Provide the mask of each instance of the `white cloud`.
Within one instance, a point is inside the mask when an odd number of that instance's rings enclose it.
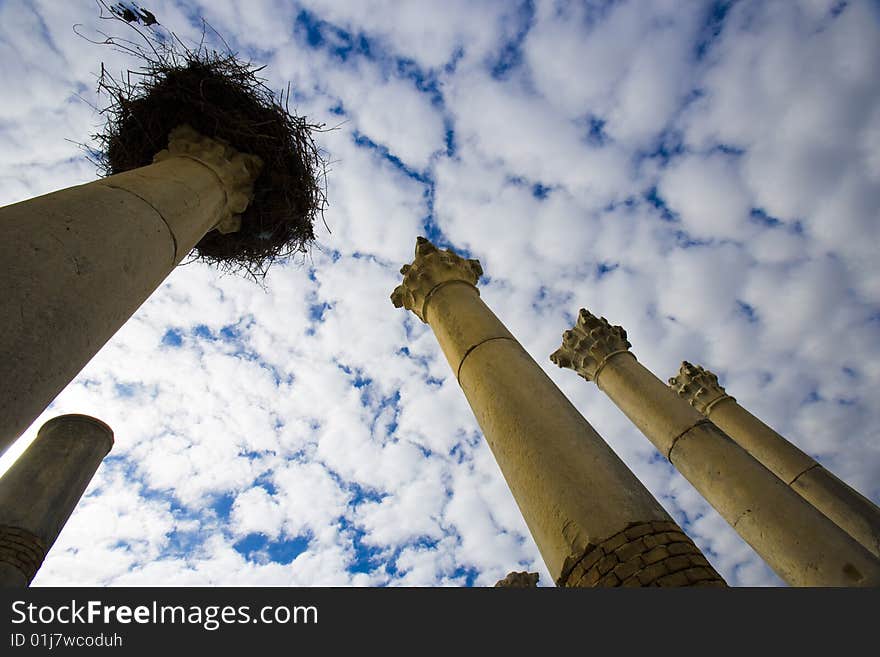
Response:
[[[36,585],[491,585],[512,570],[538,570],[544,585],[552,583],[505,482],[429,328],[388,300],[418,236],[430,228],[483,263],[482,297],[634,472],[688,531],[732,585],[779,585],[780,581],[596,388],[547,360],[581,306],[626,327],[638,359],[665,380],[685,358],[713,369],[742,404],[874,500],[880,500],[879,412],[870,393],[880,385],[880,281],[874,237],[880,191],[880,86],[874,73],[880,42],[877,9],[871,2],[851,2],[835,16],[834,2],[735,3],[698,61],[698,42],[710,36],[708,3],[683,12],[679,3],[535,4],[534,14],[508,4],[305,3],[324,40],[310,46],[298,9],[288,3],[214,3],[201,9],[210,23],[262,64],[273,89],[293,81],[297,109],[338,129],[319,136],[331,159],[327,231],[319,224],[319,248],[307,259],[273,269],[265,290],[197,264],[178,268],[0,461],[8,464],[49,417],[66,412],[92,413],[115,427],[116,444],[35,580]],[[0,203],[12,202],[91,179],[94,170],[65,139],[83,140],[102,120],[72,95],[90,99],[101,60],[117,71],[132,61],[78,38],[70,28],[77,21],[96,27],[91,3],[7,2],[0,5],[0,69],[7,84],[0,115]],[[166,1],[150,7],[164,24],[190,40],[201,33],[191,6]],[[289,543],[303,548],[285,564],[269,556]],[[370,44],[340,55],[350,34]],[[251,553],[241,546],[256,535],[263,543]],[[671,217],[648,194],[655,186]]]
[[[704,156],[687,156],[679,159],[662,172],[659,188],[660,194],[668,203],[671,210],[679,213],[684,228],[692,236],[699,239],[741,239],[750,237],[757,232],[756,226],[749,226],[750,203],[748,194],[741,181],[736,161],[722,155]]]
[[[505,2],[475,5],[464,0],[453,0],[442,4],[426,3],[401,4],[387,0],[374,0],[356,3],[341,3],[322,0],[309,0],[303,4],[319,18],[328,21],[357,34],[362,33],[377,40],[381,47],[388,48],[393,54],[414,59],[426,68],[437,68],[449,63],[459,49],[463,49],[469,57],[483,58],[492,50],[506,25],[504,12],[509,10]]]

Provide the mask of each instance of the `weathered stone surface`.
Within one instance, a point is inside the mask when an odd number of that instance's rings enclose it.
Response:
[[[404,279],[391,296],[395,306],[411,310],[431,327],[467,399],[556,584],[566,586],[618,585],[621,580],[613,572],[620,563],[619,551],[635,538],[679,529],[664,510],[527,353],[480,298],[475,285],[482,271],[477,261],[465,259],[448,250],[440,250],[423,238],[418,239],[413,263],[402,268]],[[648,549],[640,542],[633,557]]]
[[[620,585],[621,581],[613,572],[609,572],[600,579],[597,584],[598,587],[616,587]]]
[[[593,567],[601,559],[605,556],[604,548],[599,547],[592,549],[588,548],[588,552],[584,558],[579,561],[578,566],[583,568],[585,571]]]
[[[427,323],[427,306],[431,296],[440,286],[450,283],[463,283],[475,287],[483,271],[478,260],[462,258],[449,249],[438,249],[424,237],[418,237],[413,262],[401,268],[400,273],[404,275],[403,282],[392,292],[391,299],[395,307],[411,310],[422,321]]]
[[[680,531],[668,531],[662,534],[664,544],[682,542],[687,542],[690,540],[687,535]]]
[[[0,241],[0,290],[0,352],[4,359],[0,388],[0,452],[4,451],[40,414],[206,234],[234,209],[240,208],[244,182],[241,176],[236,177],[232,196],[214,168],[193,157],[170,156],[150,165],[0,208],[3,235]]]
[[[783,580],[794,586],[880,586],[880,560],[758,462],[712,423],[697,425],[677,441],[671,455],[672,462],[682,474],[756,551]]]
[[[662,561],[647,566],[636,574],[643,586],[648,586],[654,583],[658,579],[669,572],[664,563]]]
[[[691,405],[681,398],[648,370],[627,350],[621,350],[626,333],[582,309],[576,326],[563,334],[563,346],[551,357],[558,365],[574,369],[585,379],[594,381],[658,449],[757,552],[779,576],[791,584],[813,586],[880,586],[880,560],[795,493]],[[709,386],[715,376],[689,365],[684,374]],[[735,405],[734,401],[718,403],[716,398],[713,414]],[[652,553],[642,557],[649,562],[657,557]],[[725,394],[719,387],[711,387],[712,393]],[[695,386],[689,378],[683,389]],[[705,407],[711,411],[713,402],[708,400]]]
[[[669,554],[668,550],[663,546],[657,546],[642,555],[642,558],[646,564],[652,564],[668,558]]]
[[[638,559],[633,559],[633,560],[623,563],[618,564],[613,571],[621,580],[624,580],[636,573],[644,567],[644,563]]]
[[[21,580],[26,584],[32,580],[43,561],[47,550],[45,543],[37,536],[23,528],[0,525],[0,562],[8,564],[12,571],[20,571],[10,580],[4,580],[0,573],[0,586],[18,586]]]
[[[569,586],[580,561],[601,542],[612,538],[636,522],[669,521],[667,513],[527,353],[481,299],[475,286],[481,271],[478,261],[465,259],[448,250],[440,250],[421,237],[417,242],[414,262],[402,268],[403,281],[392,294],[392,303],[410,310],[431,327],[469,403],[555,583]]]
[[[627,538],[633,540],[651,533],[653,531],[653,526],[648,523],[644,523],[628,528],[625,532]]]
[[[667,459],[676,440],[695,425],[707,421],[704,416],[677,397],[665,384],[650,373],[628,349],[619,348],[630,343],[620,338],[626,333],[621,327],[611,327],[605,319],[599,319],[582,308],[574,328],[563,333],[562,347],[550,357],[559,367],[568,367],[587,380],[592,380],[607,394]],[[587,327],[591,331],[586,338]]]
[[[680,571],[658,578],[656,583],[658,586],[665,587],[676,587],[687,586],[691,583],[685,573]]]
[[[880,557],[880,508],[871,501],[833,475],[812,458],[745,409],[718,384],[716,375],[703,368],[684,362],[678,376],[669,380],[671,386],[747,452],[874,555]]]
[[[154,164],[171,158],[180,157],[192,159],[211,169],[223,185],[226,195],[226,206],[214,227],[221,233],[238,232],[241,222],[240,214],[246,209],[253,197],[253,184],[263,168],[263,161],[257,156],[239,152],[222,139],[211,138],[201,134],[188,125],[181,125],[170,131],[168,148],[160,151],[153,157]]]
[[[579,581],[587,572],[588,568],[584,566],[583,561],[571,569],[568,576],[568,581]],[[600,553],[600,559],[602,555],[600,550],[594,550]]]
[[[493,587],[510,588],[536,588],[539,578],[539,573],[535,572],[532,573],[524,571],[518,572],[515,571],[510,573],[502,579],[497,582]]]
[[[710,579],[710,571],[707,567],[700,566],[694,567],[682,571],[692,583],[696,583]]]
[[[709,563],[702,554],[689,554],[689,559],[690,563],[696,566],[709,566]]]
[[[698,365],[697,366],[683,360],[678,375],[669,379],[669,385],[677,394],[704,415],[708,415],[708,408],[712,405],[717,403],[723,399],[732,399],[718,381],[717,375]]]
[[[623,562],[627,561],[647,551],[648,549],[643,540],[637,538],[616,550],[615,553],[619,560]]]
[[[602,576],[598,569],[594,567],[586,572],[585,575],[580,578],[574,586],[581,587],[593,587],[597,585]]]
[[[607,361],[613,356],[627,351],[631,345],[628,341],[625,330],[619,326],[613,326],[603,317],[597,318],[585,309],[580,309],[575,327],[563,333],[563,345],[549,357],[559,367],[572,369],[588,381],[595,380]]]
[[[599,561],[595,567],[601,575],[605,575],[607,572],[611,571],[618,562],[616,557],[613,555],[607,555]]]
[[[635,538],[628,539],[627,543],[619,545],[619,534],[603,542],[583,558],[579,565],[586,563],[592,564],[584,570],[579,567],[574,568],[566,585],[580,587],[607,586],[689,586],[698,581],[713,579],[724,585],[723,579],[710,567],[701,569],[698,577],[689,578],[686,574],[676,578],[668,578],[668,574],[678,572],[691,567],[689,559],[692,554],[681,556],[671,555],[664,546],[658,545],[649,550],[645,543],[652,543],[651,538],[667,536],[668,523],[659,524],[660,532],[651,522],[635,524],[622,534],[631,533]],[[683,537],[691,546],[693,552],[699,554],[699,549],[680,531],[672,532],[677,537]],[[602,548],[609,544],[618,546],[614,552],[606,553]],[[667,578],[661,583],[663,577]],[[703,558],[703,563],[708,564]]]
[[[665,565],[670,572],[675,572],[690,567],[691,562],[687,555],[673,555],[665,560]]]
[[[85,415],[63,415],[48,421],[41,428],[35,440],[0,479],[0,586],[26,587],[34,577],[46,554],[60,533],[102,460],[113,445],[113,432],[100,420]]]
[[[615,550],[626,543],[628,539],[625,533],[621,532],[601,544],[603,550],[607,553],[613,552]]]
[[[873,554],[880,556],[880,508],[870,500],[841,480],[828,470],[817,463],[816,467],[807,470],[794,480],[791,485],[793,489],[851,535]]]

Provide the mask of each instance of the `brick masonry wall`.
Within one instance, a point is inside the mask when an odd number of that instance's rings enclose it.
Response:
[[[703,586],[726,587],[726,583],[711,566],[691,539],[673,522],[656,522],[636,523],[588,550],[559,585],[570,587],[633,587],[653,586],[658,587]]]
[[[32,580],[43,561],[46,553],[46,547],[40,538],[28,531],[20,528],[0,525],[0,561],[10,564],[26,575],[28,583]]]

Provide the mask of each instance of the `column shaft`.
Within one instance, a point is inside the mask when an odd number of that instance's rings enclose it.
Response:
[[[638,362],[628,350],[625,331],[582,311],[576,328],[565,333],[562,348],[552,356],[557,365],[571,367],[589,380],[593,380],[753,548],[781,578],[793,586],[880,586],[880,561],[793,491]]]
[[[165,159],[144,167],[0,208],[0,262],[4,263],[0,276],[0,353],[4,357],[3,374],[0,378],[0,454],[5,450],[51,402],[147,298],[202,237],[227,215],[233,187],[218,176],[217,170],[227,162],[212,166],[190,156],[173,156],[164,151]]]
[[[36,439],[0,479],[0,586],[27,586],[33,578],[46,555],[70,516],[105,455],[111,450],[114,434],[104,423],[85,415],[66,415],[52,419],[42,426]]]
[[[724,586],[723,581],[648,491],[572,405],[479,297],[477,289],[463,276],[438,282],[422,269],[415,271],[420,260],[439,253],[420,237],[416,262],[393,297],[396,305],[406,305],[430,325],[468,401],[554,580],[562,586],[683,585],[700,582]],[[427,294],[413,296],[407,285],[415,286],[422,277]],[[404,294],[411,294],[407,302],[399,301]]]
[[[711,421],[810,503],[875,555],[880,556],[880,508],[834,475],[744,408],[730,396],[710,406],[708,416]]]

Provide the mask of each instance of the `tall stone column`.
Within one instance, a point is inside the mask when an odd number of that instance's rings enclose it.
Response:
[[[880,586],[880,561],[774,475],[637,361],[632,353],[624,330],[582,309],[574,328],[563,333],[563,346],[550,357],[560,367],[570,367],[588,381],[594,381],[658,449],[755,550],[781,578],[790,584],[801,586]]]
[[[0,385],[0,454],[23,432],[148,297],[207,232],[215,228],[223,232],[235,231],[251,198],[252,185],[262,165],[260,160],[182,126],[171,132],[168,149],[159,152],[151,165],[0,208],[0,291],[0,353],[3,357]]]
[[[101,462],[113,446],[113,431],[100,420],[84,415],[63,415],[50,420],[42,426],[36,439],[0,479],[0,587],[24,587],[29,585],[80,499]]]
[[[684,361],[677,376],[668,380],[671,388],[795,491],[874,554],[880,557],[880,508],[832,474],[813,459],[744,408],[720,385],[715,373]]]
[[[439,250],[421,236],[417,241],[414,262],[401,268],[404,279],[391,296],[394,306],[406,308],[431,327],[467,399],[554,580],[559,586],[677,586],[697,583],[725,585],[691,541],[584,418],[578,412],[480,298],[476,284],[483,271],[478,261],[463,259],[450,250]]]

